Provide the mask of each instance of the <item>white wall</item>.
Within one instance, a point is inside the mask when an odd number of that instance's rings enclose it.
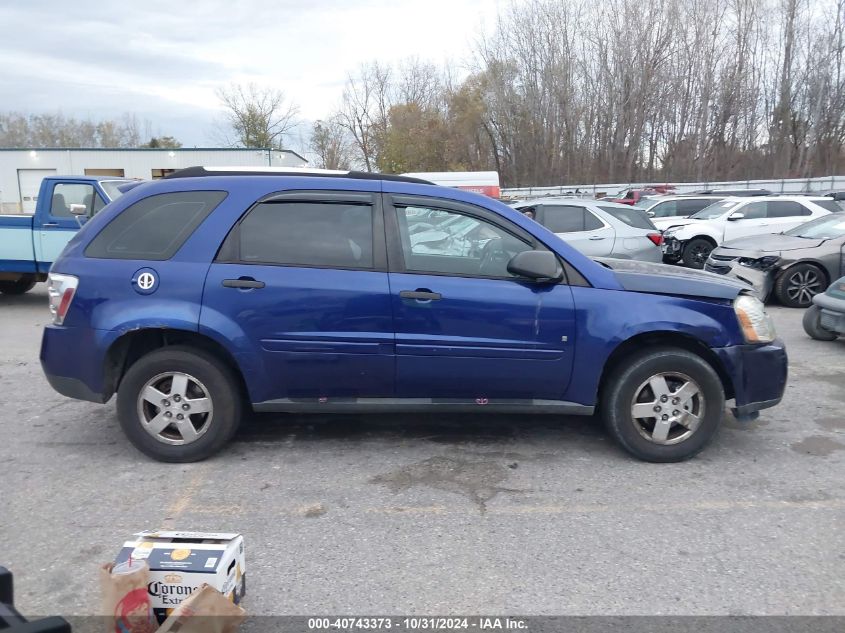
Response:
[[[58,175],[84,175],[85,169],[123,169],[125,177],[151,179],[151,169],[177,169],[193,166],[275,166],[296,167],[307,166],[307,161],[288,151],[273,151],[269,157],[267,150],[245,149],[205,149],[145,150],[141,149],[123,150],[85,150],[75,149],[63,150],[43,149],[35,150],[0,150],[0,213],[20,213],[21,198],[18,183],[18,169],[55,169]]]

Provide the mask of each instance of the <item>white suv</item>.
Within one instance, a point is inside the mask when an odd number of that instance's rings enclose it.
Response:
[[[806,222],[841,209],[834,200],[828,197],[792,196],[732,197],[713,204],[687,218],[679,218],[664,226],[664,261],[674,263],[681,262],[690,268],[702,268],[712,250],[725,242],[738,238],[782,232]]]

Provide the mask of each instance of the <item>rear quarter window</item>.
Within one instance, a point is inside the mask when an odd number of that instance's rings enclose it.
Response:
[[[602,210],[617,219],[632,227],[643,229],[649,229],[656,230],[655,226],[643,211],[632,208],[626,209],[604,205],[596,205]]]
[[[833,200],[824,200],[820,201],[813,201],[816,205],[822,208],[832,212],[841,212],[845,207],[841,206],[837,201]]]
[[[171,258],[209,214],[221,203],[228,193],[220,191],[193,191],[160,194],[145,198],[130,206],[114,218],[91,242],[85,250],[86,257],[113,259],[135,259],[161,261]]]

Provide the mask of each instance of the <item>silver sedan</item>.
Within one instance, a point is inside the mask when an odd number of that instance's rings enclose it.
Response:
[[[572,198],[561,198],[550,197],[518,203],[514,208],[535,220],[588,256],[630,259],[653,262],[662,262],[662,235],[642,209],[615,203]]]

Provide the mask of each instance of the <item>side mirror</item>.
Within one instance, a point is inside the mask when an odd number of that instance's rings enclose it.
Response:
[[[82,228],[83,222],[87,217],[88,210],[86,205],[76,203],[72,203],[68,205],[69,212],[74,216],[79,227]]]
[[[649,218],[651,218],[655,217],[655,212],[653,211],[647,211],[646,213]]]
[[[744,219],[745,217],[744,213],[740,212],[733,212],[727,217],[728,221],[735,221]]]
[[[563,275],[563,269],[554,253],[547,251],[523,251],[514,256],[507,265],[508,272],[518,276],[536,280],[559,281]]]

